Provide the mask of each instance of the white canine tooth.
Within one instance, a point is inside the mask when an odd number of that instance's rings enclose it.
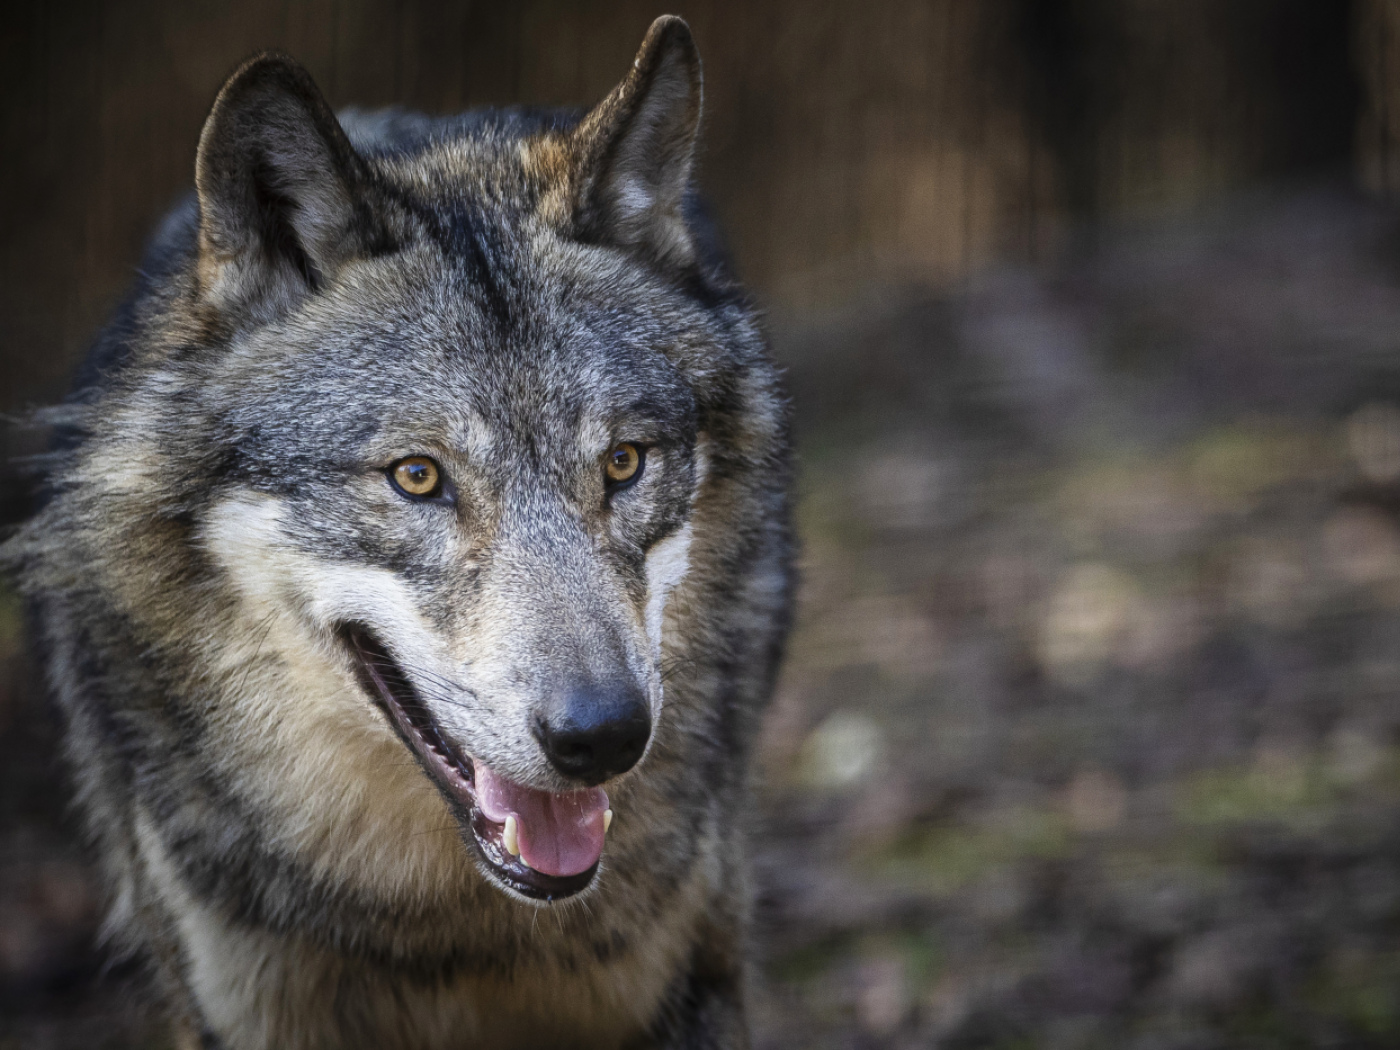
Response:
[[[517,820],[514,815],[508,815],[505,821],[503,833],[503,842],[508,852],[513,856],[518,856],[520,852],[518,838],[518,829]]]
[[[610,828],[613,817],[613,811],[609,809],[604,811],[603,818],[604,830],[606,834]]]

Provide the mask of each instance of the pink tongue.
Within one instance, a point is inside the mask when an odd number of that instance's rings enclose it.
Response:
[[[522,786],[501,777],[477,761],[474,768],[477,803],[483,815],[494,823],[503,824],[509,814],[516,817],[521,856],[531,868],[544,874],[559,877],[576,875],[588,870],[598,861],[604,846],[604,813],[608,808],[607,794],[599,788],[563,793],[552,793]]]

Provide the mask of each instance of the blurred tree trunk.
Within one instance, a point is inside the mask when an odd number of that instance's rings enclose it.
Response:
[[[1334,0],[1022,0],[1016,27],[1026,70],[1025,106],[1060,173],[1060,202],[1075,218],[1090,219],[1145,205],[1190,204],[1253,181],[1344,169],[1350,158],[1359,93],[1352,60],[1353,3]]]
[[[1364,88],[1364,101],[1359,116],[1356,138],[1357,168],[1363,185],[1371,191],[1388,196],[1400,194],[1400,3],[1395,0],[1360,0],[1356,19],[1355,50],[1357,64]]]

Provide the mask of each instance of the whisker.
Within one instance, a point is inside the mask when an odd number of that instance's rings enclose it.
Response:
[[[428,829],[413,834],[411,837],[418,837],[430,834],[439,834],[449,832],[460,834],[460,828],[456,825],[445,827]]]
[[[415,675],[425,680],[434,689],[424,689],[420,683],[411,679],[397,663],[372,653],[360,653],[361,657],[367,665],[371,666],[385,679],[386,683],[413,690],[424,698],[450,706],[467,709],[470,705],[445,693],[449,690],[459,694],[464,693],[475,700],[475,692],[458,683],[429,671],[416,671]]]
[[[236,691],[241,693],[247,682],[248,677],[259,659],[262,648],[270,634],[275,622],[277,611],[275,610],[262,622],[266,624],[256,645],[252,656],[248,661]]]

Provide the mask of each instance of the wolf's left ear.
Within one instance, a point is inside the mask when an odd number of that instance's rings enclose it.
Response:
[[[585,238],[643,250],[665,263],[686,265],[694,258],[694,245],[683,215],[683,203],[689,183],[702,109],[702,82],[700,58],[687,23],[675,16],[661,16],[651,25],[627,77],[599,104],[587,114],[574,133],[577,184],[574,223]]]
[[[200,211],[200,293],[220,309],[255,323],[270,320],[322,286],[347,260],[364,251],[372,238],[368,209],[363,206],[365,167],[307,70],[287,56],[272,51],[253,58],[231,76],[219,93],[201,134],[196,165],[196,185]]]

